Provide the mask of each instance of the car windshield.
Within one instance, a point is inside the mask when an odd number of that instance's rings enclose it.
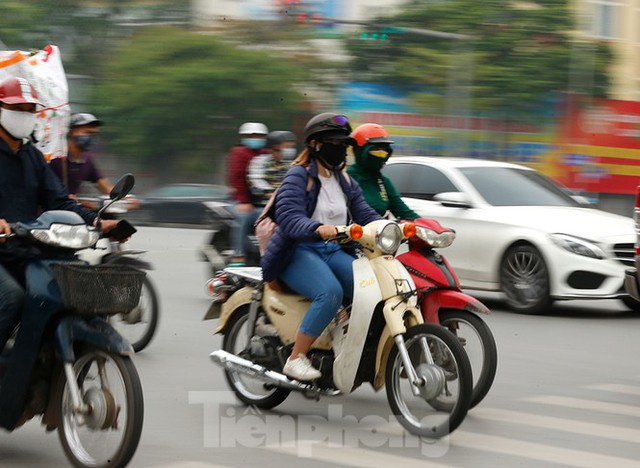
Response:
[[[511,168],[481,167],[465,167],[459,169],[488,203],[494,206],[582,206],[571,197],[569,191],[558,185],[545,176],[534,171]]]

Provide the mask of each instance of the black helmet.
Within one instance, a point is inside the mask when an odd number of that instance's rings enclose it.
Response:
[[[84,126],[98,126],[102,125],[102,121],[97,118],[92,114],[88,113],[76,113],[71,116],[70,123],[70,128],[74,128]]]
[[[346,116],[333,113],[321,113],[311,118],[304,127],[304,137],[305,143],[317,138],[317,136],[321,134],[328,137],[349,139],[352,129],[347,117]]]
[[[271,148],[284,142],[296,142],[296,138],[295,134],[289,131],[273,131],[268,133],[266,147]]]

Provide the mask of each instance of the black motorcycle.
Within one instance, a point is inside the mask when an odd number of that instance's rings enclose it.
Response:
[[[111,315],[128,313],[138,304],[145,273],[126,265],[88,265],[75,257],[76,251],[94,246],[100,237],[100,231],[87,226],[78,214],[68,211],[47,211],[32,223],[14,223],[6,246],[24,257],[25,265],[25,284],[26,296],[21,322],[0,356],[0,426],[11,432],[36,415],[42,415],[42,423],[48,431],[57,429],[62,446],[70,462],[77,467],[123,467],[131,460],[137,448],[143,425],[143,395],[141,383],[131,357],[134,352],[131,344],[116,332],[106,319]],[[130,191],[134,183],[133,175],[128,174],[119,180],[111,193],[111,200],[119,200]]]

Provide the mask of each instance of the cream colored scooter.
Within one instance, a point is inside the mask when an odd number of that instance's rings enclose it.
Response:
[[[208,285],[214,300],[204,319],[220,318],[216,333],[224,334],[223,349],[212,352],[210,358],[224,369],[229,385],[242,402],[262,408],[272,408],[283,402],[293,389],[311,397],[349,393],[365,382],[370,383],[376,391],[386,385],[388,401],[399,422],[411,433],[421,436],[439,438],[455,430],[463,420],[470,405],[473,384],[469,360],[457,338],[443,327],[423,323],[422,314],[416,306],[417,291],[411,277],[399,261],[393,256],[403,240],[415,234],[415,226],[409,223],[399,224],[393,221],[380,220],[363,227],[356,225],[340,227],[336,241],[356,240],[362,248],[360,256],[353,262],[354,290],[352,305],[338,312],[335,319],[315,342],[308,356],[323,376],[315,382],[302,382],[290,379],[282,373],[283,366],[291,351],[297,330],[310,304],[307,298],[288,292],[276,291],[264,283],[259,268],[227,268],[219,272]]]

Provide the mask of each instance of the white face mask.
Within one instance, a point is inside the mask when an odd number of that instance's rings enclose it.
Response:
[[[14,139],[21,139],[29,137],[35,128],[36,118],[36,114],[28,112],[8,110],[3,108],[0,112],[0,124]]]
[[[296,153],[296,148],[283,148],[280,150],[281,154],[281,158],[286,161],[291,161],[295,159]]]

